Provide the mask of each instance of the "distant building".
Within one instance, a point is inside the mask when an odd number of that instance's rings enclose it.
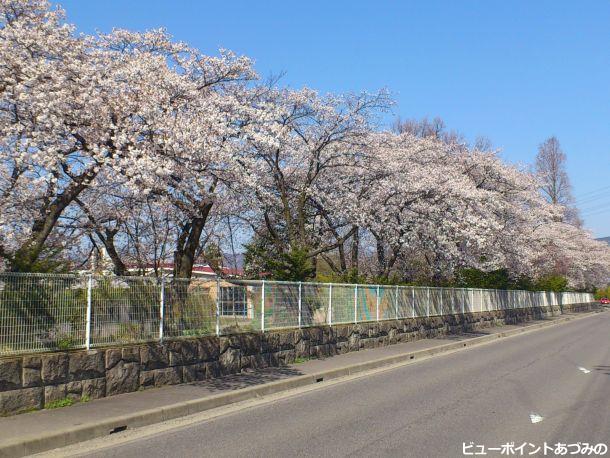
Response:
[[[112,262],[105,248],[102,246],[100,251],[95,251],[91,261],[90,268],[86,269],[77,270],[76,273],[81,274],[88,274],[93,273],[99,275],[112,275],[113,271]],[[192,278],[198,278],[211,279],[216,278],[217,274],[209,264],[194,264],[192,271]],[[155,274],[155,264],[149,263],[144,266],[133,264],[127,264],[127,271],[132,275],[137,275],[150,276]],[[236,264],[237,268],[222,267],[219,275],[225,278],[237,278],[243,276],[244,272],[241,264]],[[160,263],[156,270],[163,276],[172,276],[174,268],[174,263]]]
[[[601,238],[595,239],[599,241],[606,242],[609,246],[610,244],[610,237],[602,237],[604,238]]]
[[[207,264],[194,264],[192,271],[192,278],[215,278],[217,274],[212,267]],[[128,265],[127,269],[130,273],[135,274],[152,275],[155,270],[155,266],[152,264],[147,264],[144,268],[136,265]],[[227,278],[235,278],[243,275],[243,269],[235,269],[227,267],[222,267],[221,269],[220,276]],[[174,263],[163,263],[158,265],[157,270],[161,272],[163,276],[169,276],[173,273],[174,267]]]

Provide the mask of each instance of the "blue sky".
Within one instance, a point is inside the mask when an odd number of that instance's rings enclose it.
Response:
[[[68,19],[84,32],[109,31],[115,26],[136,30],[164,27],[175,37],[209,53],[223,47],[253,58],[262,77],[285,72],[283,83],[295,87],[308,86],[323,92],[336,92],[389,89],[397,102],[393,115],[408,118],[441,116],[450,128],[461,131],[469,140],[484,134],[502,151],[502,156],[511,162],[532,163],[538,144],[551,135],[557,136],[568,156],[568,171],[587,226],[598,236],[610,236],[610,2],[600,1],[397,1],[233,1],[229,2],[181,1],[66,0],[60,2],[67,11]]]

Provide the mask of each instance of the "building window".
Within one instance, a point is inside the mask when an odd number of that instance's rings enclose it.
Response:
[[[246,287],[241,286],[220,287],[220,311],[222,316],[246,316],[247,314]]]

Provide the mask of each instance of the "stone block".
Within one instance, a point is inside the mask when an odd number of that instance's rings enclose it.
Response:
[[[415,320],[409,320],[409,322],[405,323],[404,330],[405,333],[411,333],[416,332],[419,328],[419,323]]]
[[[400,332],[396,334],[396,341],[397,343],[408,342],[409,340],[409,334],[405,332]],[[368,347],[365,348],[374,348],[370,346]]]
[[[91,399],[97,399],[105,397],[106,393],[106,381],[105,377],[101,377],[103,378],[91,379],[82,381],[82,396],[86,396]]]
[[[182,367],[168,367],[170,368],[158,369],[154,370],[154,385],[157,387],[168,385],[178,384],[182,382]]]
[[[44,387],[44,402],[45,406],[46,406],[53,402],[65,399],[67,395],[67,384],[59,384],[57,385],[49,385]]]
[[[182,358],[183,364],[188,365],[194,364],[199,362],[199,342],[193,339],[189,339],[182,342]]]
[[[310,356],[313,358],[325,358],[329,356],[330,356],[330,348],[329,350],[330,345],[326,344],[327,345],[314,345],[310,346]]]
[[[358,351],[360,347],[360,335],[355,333],[348,338],[349,351]]]
[[[154,370],[149,370],[151,371],[140,371],[140,376],[139,378],[140,382],[140,387],[147,388],[153,387],[154,385]]]
[[[96,350],[83,352],[74,352],[69,354],[69,366],[70,380],[78,380],[98,378],[104,376],[105,372],[104,352]]]
[[[295,345],[295,349],[296,357],[301,358],[308,358],[310,355],[310,340],[301,340]]]
[[[121,359],[125,362],[140,362],[140,352],[138,347],[134,346],[130,347],[126,347],[122,348],[121,355]]]
[[[262,346],[260,334],[250,333],[245,333],[240,335],[240,346],[241,354],[248,356],[258,354],[260,354]]]
[[[73,381],[66,384],[66,397],[75,401],[80,401],[82,394],[83,388],[82,381]]]
[[[296,356],[296,350],[282,350],[272,354],[270,354],[270,365],[275,367],[284,366],[294,363]]]
[[[214,361],[218,359],[220,352],[220,347],[219,338],[215,336],[209,336],[198,339],[198,360],[202,362],[209,361]]]
[[[29,355],[25,356],[24,356],[22,360],[22,364],[24,368],[32,369],[36,369],[40,370],[42,366],[42,360],[40,356],[36,356]]]
[[[204,363],[205,367],[206,375],[206,379],[210,379],[220,377],[221,373],[220,368],[220,363],[217,361],[211,361],[213,362],[208,362]]]
[[[391,329],[393,329],[392,322],[386,321],[384,321],[379,323],[379,331],[380,335],[388,335]]]
[[[169,366],[180,366],[184,364],[182,351],[183,347],[183,341],[172,341],[167,344],[167,347],[169,355]]]
[[[257,364],[260,364],[259,368],[261,369],[270,367],[270,353],[262,353],[259,355],[254,355],[257,359]]]
[[[367,338],[370,339],[371,337],[375,337],[379,334],[379,330],[376,324],[374,323],[363,323],[362,326],[362,336]]]
[[[239,373],[241,369],[240,362],[241,353],[239,349],[227,347],[225,351],[220,355],[219,360],[221,373],[224,375],[236,373]]]
[[[252,371],[268,367],[269,366],[268,355],[265,359],[264,355],[259,353],[254,355],[246,356],[242,355],[241,360],[241,371]]]
[[[240,347],[241,340],[239,335],[235,334],[236,335],[224,336],[219,338],[219,346],[220,350],[219,351],[221,355],[226,352],[228,348],[235,349],[239,349]]]
[[[14,390],[22,388],[22,360],[20,359],[0,360],[0,391],[5,391]]]
[[[108,370],[114,367],[118,363],[122,360],[122,350],[119,348],[110,348],[105,351],[105,369]]]
[[[338,354],[342,354],[347,353],[350,351],[349,348],[349,342],[345,341],[339,341],[341,342],[337,342],[336,347],[335,345]]]
[[[152,343],[146,345],[140,346],[140,357],[141,365],[143,370],[150,370],[167,367],[169,364],[169,353],[166,347],[161,344]]]
[[[41,386],[42,384],[41,370],[42,364],[42,360],[40,356],[24,356],[22,360],[23,371],[22,374],[22,386],[25,388]]]
[[[335,343],[335,337],[334,333],[333,328],[329,326],[325,326],[323,329],[323,339],[322,343],[325,344]]]
[[[118,394],[136,391],[139,386],[139,367],[138,363],[126,363],[123,361],[119,361],[113,368],[106,371],[106,396],[110,396]]]
[[[271,353],[280,350],[280,332],[276,332],[272,331],[273,332],[267,332],[261,335],[261,351],[264,353]]]
[[[55,354],[42,355],[42,361],[41,372],[42,380],[45,385],[52,385],[66,382],[68,378],[69,359],[67,353],[55,353]]]
[[[42,381],[41,372],[40,368],[32,368],[24,367],[22,374],[22,386],[25,388],[33,387],[37,387],[42,385]]]
[[[351,335],[352,329],[350,325],[338,325],[334,327],[334,330],[335,338],[338,342],[340,341],[344,341],[348,340],[350,335]]]
[[[386,346],[390,345],[389,336],[385,335],[387,336],[382,336],[378,338],[379,347],[380,346]]]
[[[43,406],[43,402],[44,396],[42,387],[38,387],[34,388],[29,388],[0,392],[0,415],[7,415],[14,414],[34,409],[41,409]]]
[[[323,343],[324,337],[323,329],[320,327],[310,327],[312,328],[307,328],[303,330],[305,335],[307,336],[308,340],[310,340],[310,345],[319,345]]]
[[[185,383],[200,381],[206,379],[206,363],[195,363],[197,364],[187,365],[183,366],[183,373],[182,378]]]
[[[375,338],[368,338],[366,339],[360,339],[360,348],[363,349],[371,349],[376,347],[377,345],[377,339]]]
[[[296,331],[286,331],[279,331],[278,333],[279,343],[278,341],[279,348],[276,350],[288,350],[293,349],[301,335]]]
[[[280,359],[284,365],[294,364],[296,357],[296,351],[294,350],[283,350],[280,355]]]

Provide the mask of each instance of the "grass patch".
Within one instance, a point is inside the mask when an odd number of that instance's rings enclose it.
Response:
[[[298,357],[294,359],[294,364],[300,364],[308,361],[312,359],[309,357]]]
[[[83,395],[80,400],[81,403],[85,403],[90,401],[91,399],[89,395]]]
[[[66,407],[70,406],[74,404],[74,400],[69,398],[62,398],[64,399],[59,399],[51,402],[45,405],[45,409],[54,409],[59,408]]]
[[[29,413],[34,412],[40,410],[38,407],[30,407],[20,411],[19,413]]]

